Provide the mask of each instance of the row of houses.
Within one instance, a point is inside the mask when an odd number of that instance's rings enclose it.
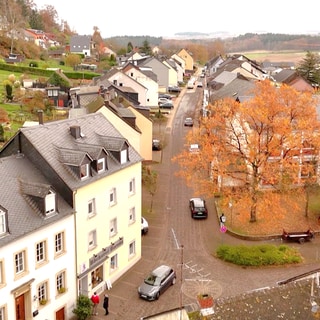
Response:
[[[141,259],[141,209],[142,193],[141,186],[142,162],[152,159],[152,122],[150,118],[150,107],[158,105],[158,91],[178,82],[178,72],[173,70],[177,63],[173,63],[173,57],[169,62],[150,57],[143,57],[133,52],[120,66],[92,80],[90,84],[70,89],[71,106],[68,119],[45,123],[41,111],[37,123],[27,123],[0,150],[0,174],[3,178],[0,206],[0,296],[0,319],[7,319],[53,319],[62,320],[71,318],[79,295],[91,296],[95,292],[99,293],[112,287],[113,283]],[[185,72],[185,61],[177,55],[176,59],[182,64],[181,75]]]

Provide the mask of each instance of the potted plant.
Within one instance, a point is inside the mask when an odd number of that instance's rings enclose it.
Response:
[[[58,289],[58,293],[60,294],[65,293],[66,289],[65,287],[62,287]]]
[[[46,299],[42,299],[39,301],[40,305],[46,305],[47,301]]]
[[[198,294],[197,299],[201,309],[203,309],[213,307],[214,301],[212,296],[208,294]]]

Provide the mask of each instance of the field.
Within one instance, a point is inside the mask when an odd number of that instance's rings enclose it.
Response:
[[[266,61],[273,62],[292,62],[296,65],[304,59],[306,55],[305,51],[296,52],[298,51],[251,51],[249,52],[243,52],[241,53],[251,60],[255,60],[258,62],[262,62]]]

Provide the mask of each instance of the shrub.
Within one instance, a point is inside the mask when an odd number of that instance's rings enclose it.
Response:
[[[276,246],[274,245],[263,244],[263,245],[250,246],[240,245],[241,246],[221,245],[219,246],[216,252],[217,257],[225,261],[233,263],[237,265],[248,266],[257,266],[276,265],[280,265],[294,263],[299,263],[303,260],[301,256],[296,249],[290,247],[285,245]]]
[[[90,299],[86,296],[82,295],[81,294],[77,300],[77,305],[73,312],[78,318],[80,320],[84,320],[88,319],[91,315],[92,311],[92,303]]]

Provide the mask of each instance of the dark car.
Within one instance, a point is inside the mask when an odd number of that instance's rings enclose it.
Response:
[[[152,144],[152,150],[157,151],[161,150],[161,145],[160,140],[156,139],[153,139]]]
[[[189,207],[191,212],[191,216],[192,218],[201,219],[206,219],[208,215],[208,212],[205,200],[201,198],[191,198],[189,201]]]
[[[188,118],[185,118],[184,122],[184,126],[194,127],[193,126],[193,119],[190,117],[186,117]]]
[[[173,109],[174,107],[173,103],[171,102],[166,102],[162,103],[159,103],[159,108],[168,109]]]
[[[158,299],[160,295],[172,285],[174,285],[176,281],[176,274],[174,270],[170,267],[165,265],[161,265],[155,269],[144,279],[143,283],[139,286],[138,291],[139,297],[150,301]]]

